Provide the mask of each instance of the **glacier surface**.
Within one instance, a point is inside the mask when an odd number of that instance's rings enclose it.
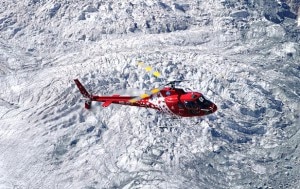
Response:
[[[28,0],[1,2],[0,17],[0,188],[80,188],[84,189],[107,188],[235,188],[300,188],[299,132],[300,120],[300,31],[297,21],[296,2],[292,5],[273,0],[267,1],[257,1],[209,0],[205,1],[159,0],[152,1],[130,0],[101,1],[91,0],[86,1],[72,0],[63,1]],[[99,103],[94,103],[90,111],[84,109],[82,98],[72,79],[79,78],[92,94],[112,94],[135,90],[145,90],[159,86],[164,82],[152,77],[135,65],[139,59],[161,72],[166,79],[185,79],[190,81],[181,83],[182,87],[200,91],[218,105],[219,109],[215,114],[195,119],[171,119],[152,110],[123,106],[113,105],[103,109]]]

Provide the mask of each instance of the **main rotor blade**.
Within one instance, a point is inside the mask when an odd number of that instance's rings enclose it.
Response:
[[[137,63],[140,67],[144,68],[146,72],[148,72],[154,76],[158,78],[159,78],[163,79],[162,74],[159,72],[154,70],[151,66],[147,65],[143,62],[142,61],[138,61]]]
[[[164,87],[159,87],[161,88],[155,88],[151,90],[146,92],[146,93],[140,95],[130,100],[128,101],[132,103],[133,103],[146,98],[150,97],[152,95],[156,94],[161,91]]]
[[[145,93],[138,96],[130,100],[128,101],[132,103],[133,103],[146,98],[150,97],[152,95],[156,94],[161,91],[164,87],[158,87],[160,88],[155,88],[149,91],[146,91]],[[141,67],[145,69],[145,71],[151,73],[151,75],[155,76],[157,78],[163,79],[162,74],[159,72],[154,70],[151,66],[147,65],[143,62],[142,61],[138,61],[137,64]]]

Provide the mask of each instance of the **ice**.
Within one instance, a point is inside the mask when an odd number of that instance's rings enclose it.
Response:
[[[138,0],[94,1],[83,2],[78,0],[61,2],[32,0],[15,3],[7,1],[1,4],[0,23],[0,188],[278,188],[299,188],[299,126],[300,118],[299,32],[296,19],[286,17],[280,20],[274,17],[280,9],[276,1],[265,2],[243,1],[142,1]],[[92,94],[109,95],[113,94],[136,95],[146,90],[160,86],[173,79],[188,80],[180,83],[181,87],[201,92],[219,107],[216,113],[205,117],[174,119],[153,110],[115,105],[103,108],[100,103],[93,103],[91,111],[84,109],[84,101],[73,81],[75,77],[79,79]],[[142,61],[161,72],[165,79],[156,79],[136,66],[136,61]],[[272,21],[280,21],[279,25]]]

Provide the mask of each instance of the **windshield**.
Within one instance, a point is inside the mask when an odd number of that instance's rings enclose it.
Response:
[[[198,103],[198,105],[199,105],[201,109],[208,109],[211,105],[213,103],[208,100],[203,97],[205,96],[200,97],[197,101]]]
[[[203,96],[198,99],[193,101],[185,101],[184,104],[187,109],[192,110],[208,109],[210,108],[208,107],[210,107],[212,103],[209,100],[205,99]]]
[[[199,106],[197,102],[195,101],[185,101],[184,104],[187,109],[199,109]]]

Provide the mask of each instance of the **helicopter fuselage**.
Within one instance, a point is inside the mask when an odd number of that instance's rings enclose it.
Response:
[[[130,102],[131,99],[135,98],[135,96],[122,96],[118,95],[108,96],[90,96],[90,101],[86,102],[86,108],[89,109],[92,101],[104,102],[101,106],[106,107],[112,104],[116,104],[134,106],[150,108],[157,110],[161,112],[169,114],[173,116],[188,117],[202,116],[207,115],[213,113],[217,110],[217,106],[213,103],[205,98],[201,93],[197,92],[185,92],[183,89],[170,87],[165,87],[157,93],[152,95],[148,97],[135,102]],[[80,90],[84,86],[78,87]],[[80,91],[84,94],[86,92]]]

